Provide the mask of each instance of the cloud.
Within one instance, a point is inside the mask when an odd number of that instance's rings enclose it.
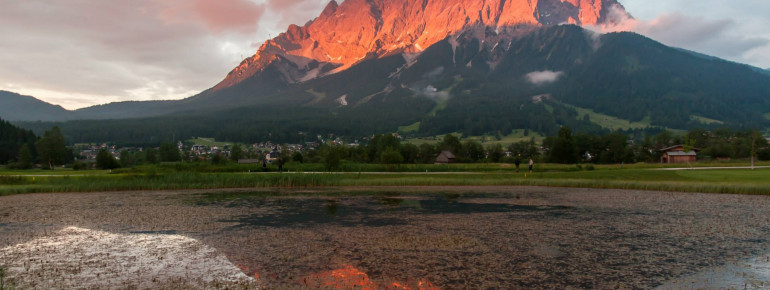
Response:
[[[555,72],[548,70],[544,71],[538,71],[532,72],[526,75],[526,79],[531,83],[535,85],[542,85],[552,83],[558,80],[565,72]]]
[[[267,8],[271,13],[270,17],[274,20],[275,29],[282,32],[291,24],[302,26],[309,21],[317,17],[325,6],[331,1],[329,0],[267,0]]]
[[[30,95],[71,108],[126,100],[177,99],[190,96],[212,86],[244,58],[254,53],[252,45],[261,20],[267,4],[256,4],[248,0],[124,0],[102,1],[76,0],[61,1],[51,0],[0,0],[0,52],[0,88]],[[72,96],[72,100],[64,100],[67,95]]]
[[[601,33],[628,31],[639,33],[670,46],[679,47],[688,49],[737,61],[746,62],[750,61],[748,54],[754,50],[767,47],[770,42],[769,38],[759,37],[750,37],[738,32],[738,24],[732,19],[719,19],[715,20],[697,16],[690,16],[675,12],[660,15],[649,21],[639,20],[631,17],[617,6],[612,6],[608,15],[610,24],[590,27],[588,28]]]
[[[168,23],[175,24],[188,22],[199,23],[216,33],[235,30],[251,33],[255,32],[259,21],[265,9],[265,5],[256,3],[246,0],[160,0],[159,2],[163,7],[159,15],[162,19]]]

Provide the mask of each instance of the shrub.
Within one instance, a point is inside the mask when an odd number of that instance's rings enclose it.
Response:
[[[84,162],[76,161],[75,163],[74,161],[72,168],[77,171],[82,170],[88,170],[90,166],[89,165],[89,164]]]

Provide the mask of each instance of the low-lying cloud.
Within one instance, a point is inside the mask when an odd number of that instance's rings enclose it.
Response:
[[[633,18],[617,7],[612,7],[608,15],[610,24],[588,27],[592,30],[603,33],[626,31],[635,32],[646,36],[670,46],[679,47],[740,62],[752,62],[752,58],[746,54],[755,50],[768,47],[770,40],[762,37],[748,37],[736,31],[738,25],[736,21],[729,19],[709,19],[699,16],[690,16],[675,12],[666,14],[662,14],[652,20],[646,21]]]
[[[543,85],[555,82],[565,73],[560,71],[558,72],[547,70],[545,71],[538,71],[532,72],[526,75],[526,79],[531,83],[535,85]]]

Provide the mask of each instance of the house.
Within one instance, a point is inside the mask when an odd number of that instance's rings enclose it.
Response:
[[[438,156],[436,159],[435,164],[445,164],[454,163],[456,158],[454,154],[452,152],[448,151],[442,151]]]
[[[281,158],[281,153],[276,151],[274,151],[272,152],[267,154],[265,157],[266,158],[268,163],[272,163],[271,164],[275,162],[280,158]]]
[[[667,164],[678,163],[682,163],[697,162],[697,152],[700,149],[694,148],[690,152],[686,152],[683,145],[678,145],[667,148],[660,150],[664,153],[661,158],[661,163]]]

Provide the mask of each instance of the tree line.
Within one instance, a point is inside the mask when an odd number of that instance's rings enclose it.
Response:
[[[68,164],[72,164],[74,160],[74,154],[72,150],[66,147],[65,139],[58,127],[54,127],[44,132],[43,136],[38,137],[30,131],[18,128],[5,121],[0,120],[0,164],[8,164],[9,168],[20,169],[28,169],[33,168],[35,164],[41,164],[41,166],[52,170],[58,166]]]
[[[557,135],[548,137],[543,141],[542,154],[543,161],[568,164],[583,163],[610,164],[644,162],[658,162],[663,154],[661,150],[672,146],[683,145],[697,151],[700,160],[731,159],[739,159],[755,157],[761,160],[770,160],[770,145],[760,132],[756,130],[748,130],[738,131],[727,128],[723,128],[712,131],[704,129],[694,129],[682,135],[677,135],[667,130],[654,135],[645,135],[639,140],[630,140],[626,134],[615,132],[603,135],[596,135],[581,133],[575,134],[567,127],[562,127]]]
[[[770,160],[770,144],[760,132],[755,130],[735,130],[724,128],[715,130],[697,129],[681,134],[665,131],[652,135],[645,135],[634,140],[622,132],[614,132],[601,135],[580,132],[576,133],[565,125],[554,135],[546,137],[541,143],[533,138],[505,145],[498,143],[487,145],[474,140],[462,140],[456,135],[448,134],[435,143],[415,144],[403,141],[394,134],[376,135],[362,144],[354,145],[330,142],[321,145],[317,148],[300,152],[281,151],[282,162],[321,163],[329,170],[339,169],[343,162],[395,165],[400,164],[433,164],[441,151],[450,151],[456,158],[455,163],[513,163],[517,159],[523,162],[531,158],[539,162],[570,164],[582,163],[605,164],[635,163],[640,162],[654,163],[660,161],[662,149],[676,145],[683,145],[698,151],[700,160],[719,159],[740,159],[754,157],[760,160]],[[58,127],[50,128],[40,138],[25,130],[10,131],[8,122],[0,122],[0,134],[3,138],[0,144],[0,163],[9,164],[11,168],[27,169],[39,163],[42,168],[52,169],[65,164],[72,164],[75,169],[85,169],[91,166],[83,162],[75,162],[73,150],[66,147],[65,139]],[[100,151],[96,156],[95,167],[102,169],[109,169],[167,162],[205,162],[216,164],[236,163],[240,159],[265,159],[263,152],[236,144],[227,151],[201,157],[180,149],[172,143],[163,143],[159,147],[136,151],[123,150],[117,153],[117,157],[107,150]]]

